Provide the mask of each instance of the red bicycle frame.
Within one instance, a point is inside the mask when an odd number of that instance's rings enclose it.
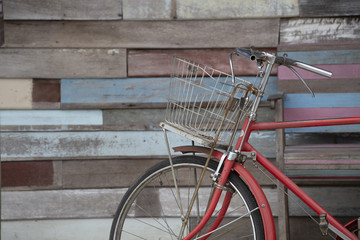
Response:
[[[340,236],[355,240],[358,239],[308,195],[283,173],[278,169],[267,159],[251,145],[248,142],[251,132],[257,130],[270,130],[291,128],[311,127],[356,124],[360,124],[360,117],[335,119],[287,122],[271,122],[257,123],[246,119],[241,130],[246,134],[239,138],[235,148],[239,152],[255,152],[257,162],[261,165],[305,203],[319,215],[325,213],[330,229]],[[249,187],[253,194],[256,200],[263,219],[264,229],[266,239],[276,239],[276,234],[271,209],[264,193],[254,177],[239,163],[226,158],[224,162],[224,167],[223,172],[229,173],[232,169],[236,171]],[[212,213],[211,209],[215,209],[215,207],[219,201],[219,197],[213,197],[209,210],[206,214],[209,216],[203,218],[203,221],[187,236],[183,239],[190,239],[206,224]],[[204,153],[209,154],[211,150],[208,148],[195,146],[182,146],[174,148],[175,151]],[[220,160],[224,153],[214,150],[212,156]],[[224,178],[220,178],[219,185],[224,185],[227,179],[228,173]],[[222,190],[216,189],[214,196],[218,196]],[[210,230],[215,229],[217,225],[214,225]],[[205,239],[209,236],[205,236],[201,239]]]

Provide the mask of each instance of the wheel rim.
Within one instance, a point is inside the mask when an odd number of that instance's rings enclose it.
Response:
[[[181,216],[184,216],[193,193],[194,187],[202,169],[202,165],[193,163],[176,163],[174,167],[181,197],[180,202],[177,197],[170,166],[161,168],[151,174],[142,180],[142,184],[133,189],[131,193],[123,204],[124,206],[120,212],[115,231],[117,236],[114,239],[177,239],[182,225],[182,221]],[[237,189],[239,187],[236,180],[231,180],[230,185],[236,192],[233,196],[228,212],[228,216],[224,218],[221,230],[213,232],[208,239],[222,239],[220,238],[233,239],[236,235],[236,239],[256,239],[256,234],[254,221],[251,212],[257,210],[252,207],[250,207],[244,198]],[[185,236],[194,228],[205,212],[209,196],[212,190],[210,176],[214,169],[208,167],[202,186],[199,191],[199,196],[191,212],[190,219],[185,231]],[[216,217],[215,215],[209,222],[202,232],[198,236],[205,234],[207,229],[211,226]],[[222,201],[220,201],[217,208],[214,213],[218,214],[221,208]],[[231,225],[225,225],[232,221]],[[181,215],[181,208],[183,208],[183,212]]]

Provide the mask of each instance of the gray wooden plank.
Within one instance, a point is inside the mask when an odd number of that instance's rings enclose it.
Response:
[[[153,1],[131,0],[122,0],[123,8],[123,19],[126,20],[170,20],[176,18],[176,1],[160,0]]]
[[[103,110],[104,130],[119,130],[123,131],[134,130],[160,130],[159,122],[163,121],[166,113],[166,109],[156,109],[158,108],[151,109],[147,109],[141,108],[139,109],[107,109]],[[258,110],[257,121],[261,122],[270,121],[274,121],[275,110],[268,107],[260,107]]]
[[[279,0],[259,2],[254,7],[254,2],[251,0],[244,0],[240,1],[236,0],[221,1],[213,0],[184,0],[180,1],[176,1],[177,13],[177,19],[203,19],[216,18],[220,19],[239,18],[251,18],[274,17],[286,17],[299,16],[298,1],[286,0]]]
[[[0,45],[1,47],[4,42],[4,25],[3,14],[1,10],[0,13]],[[1,5],[0,7],[1,9]]]
[[[113,188],[115,189],[93,189],[71,190],[52,190],[30,191],[3,191],[2,220],[48,219],[71,218],[69,219],[80,218],[99,218],[110,217],[114,214],[122,196],[125,192],[125,189]],[[327,210],[335,216],[358,216],[360,211],[358,202],[360,191],[360,187],[307,187],[302,189],[304,190]],[[277,193],[275,189],[263,187],[263,189],[268,199],[272,209],[273,214],[277,216],[278,201],[277,200]],[[290,204],[290,216],[306,216],[298,205],[299,200],[295,199],[290,192],[291,199]],[[168,203],[170,207],[177,203],[173,201]]]
[[[300,17],[313,17],[336,16],[355,16],[359,15],[360,9],[360,2],[357,0],[344,0],[340,1],[326,0],[310,1],[312,0],[299,0],[299,9]]]
[[[5,23],[6,36],[5,37],[6,47],[26,47],[85,48],[171,48],[219,48],[247,46],[266,47],[275,47],[278,43],[278,39],[279,19],[273,18],[268,19],[256,19],[222,20],[196,21],[9,21]]]
[[[348,42],[360,42],[360,36],[358,33],[360,29],[360,17],[349,17],[347,18],[343,17],[341,18],[306,18],[284,19],[281,20],[280,31],[280,44],[298,44],[321,43]]]
[[[2,48],[0,51],[0,78],[77,78],[117,78],[126,77],[127,73],[126,66],[126,49],[121,49],[60,49],[56,48],[52,49],[38,48],[33,49],[29,48]]]
[[[30,1],[16,0],[4,1],[4,18],[7,20],[109,20],[122,19],[122,4],[121,0],[105,0],[101,1],[91,0],[79,0],[75,1],[67,0],[34,0]]]
[[[54,160],[79,159],[114,159],[144,156],[150,157],[157,156],[167,156],[167,151],[162,131],[100,131],[92,132],[4,132],[1,136],[1,157],[2,161],[41,160],[46,160],[50,159]],[[270,157],[275,155],[274,149],[275,143],[275,134],[271,131],[263,131],[258,133],[254,133],[249,141],[266,156]],[[187,145],[191,144],[191,141],[171,133],[169,133],[170,144],[173,146]]]
[[[313,187],[303,187],[302,189],[311,197],[318,203],[323,206],[323,208],[335,217],[338,216],[360,216],[360,207],[359,203],[360,193],[360,186],[348,187],[323,187],[315,186]],[[314,216],[317,216],[313,211],[303,204],[299,202],[301,201],[291,193],[289,195],[289,212],[290,216],[307,216],[307,214],[300,208],[298,204],[301,204],[307,212]]]
[[[125,193],[126,189],[122,188],[116,188],[112,189],[87,189],[75,190],[50,190],[28,191],[3,191],[2,214],[2,220],[14,220],[37,219],[55,219],[94,218],[108,218],[113,216],[122,197]],[[273,210],[273,214],[276,215],[277,205],[277,197],[275,191],[271,188],[265,188],[263,189]],[[176,211],[177,207],[171,192],[160,192],[160,196],[166,202],[165,206]]]

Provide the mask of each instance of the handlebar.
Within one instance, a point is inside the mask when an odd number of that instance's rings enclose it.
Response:
[[[332,76],[332,73],[323,69],[304,63],[287,57],[286,55],[282,56],[275,56],[271,54],[254,50],[250,49],[242,48],[236,48],[235,52],[238,56],[242,56],[249,59],[253,61],[258,60],[267,61],[270,57],[275,57],[275,63],[279,65],[283,65],[288,67],[292,66],[300,68],[329,78]]]

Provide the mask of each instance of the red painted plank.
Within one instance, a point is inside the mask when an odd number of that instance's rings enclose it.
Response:
[[[52,161],[40,161],[36,162],[1,162],[1,179],[2,187],[7,187],[30,186],[45,186],[53,184],[53,168]]]
[[[349,79],[360,78],[360,64],[335,64],[337,65],[330,64],[324,65],[326,64],[322,65],[315,65],[315,66],[333,73],[332,79]],[[286,67],[281,66],[278,70],[278,79],[281,80],[298,80],[298,78],[291,70]],[[313,80],[322,79],[329,79],[327,78],[314,73],[297,68],[295,68],[298,73],[305,79],[315,79]]]
[[[360,117],[360,107],[350,107],[348,108],[288,108],[284,109],[284,121],[292,121],[307,120],[324,119],[333,118],[356,117]]]
[[[209,66],[223,72],[230,73],[229,60],[229,55],[234,49],[188,49],[184,50],[130,50],[128,54],[128,77],[148,77],[169,76],[171,68],[170,64],[172,56],[176,56],[188,59],[204,65]],[[252,62],[244,58],[234,56],[233,61],[235,74],[242,76],[254,76],[257,72],[257,67],[255,62]],[[259,49],[260,51],[264,51],[272,53],[276,53],[276,49],[271,48],[269,49]],[[277,74],[277,67],[275,67],[272,72],[273,76]]]

